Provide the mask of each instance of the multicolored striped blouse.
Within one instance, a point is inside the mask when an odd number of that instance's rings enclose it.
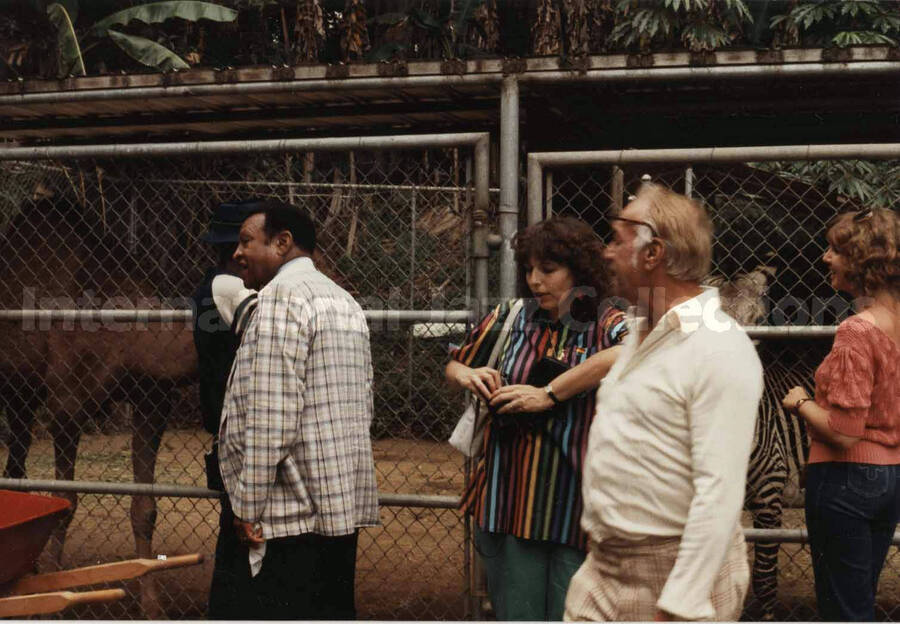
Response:
[[[478,463],[463,502],[463,510],[473,515],[483,531],[510,534],[521,538],[554,542],[586,550],[588,540],[579,525],[582,510],[581,475],[595,403],[595,391],[588,391],[565,402],[547,417],[531,419],[526,425],[489,423],[485,436],[485,453]],[[609,306],[594,323],[552,322],[544,312],[532,304],[523,306],[498,359],[498,369],[506,384],[525,384],[533,365],[546,355],[574,366],[601,350],[619,343],[627,332],[623,310]],[[512,300],[495,308],[469,333],[463,346],[451,352],[452,359],[472,368],[484,366],[512,305]]]

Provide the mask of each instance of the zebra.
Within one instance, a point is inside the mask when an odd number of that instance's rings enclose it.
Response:
[[[802,386],[812,392],[814,368],[824,355],[820,345],[789,343],[768,340],[755,342],[763,369],[764,386],[747,474],[744,507],[752,515],[753,528],[772,529],[782,527],[783,508],[803,506],[800,476],[805,466],[809,445],[804,422],[782,408],[782,398],[793,386]],[[719,288],[723,309],[745,326],[755,324],[765,317],[764,299],[769,281],[775,275],[772,267],[761,266],[730,281],[718,275],[707,278],[704,283]],[[757,604],[753,606],[762,612],[758,619],[773,620],[777,594],[779,543],[759,542],[754,545],[754,558],[752,570],[752,589]]]
[[[768,529],[781,528],[783,508],[802,506],[802,485],[800,476],[805,466],[809,445],[806,429],[801,419],[783,409],[781,401],[789,389],[801,385],[811,391],[814,366],[819,360],[808,356],[817,349],[809,349],[807,345],[780,345],[769,340],[757,345],[758,354],[763,365],[764,387],[748,470],[744,506],[751,514],[754,528]],[[757,542],[754,547],[752,587],[763,620],[774,620],[778,580],[778,555],[781,544],[774,542]]]

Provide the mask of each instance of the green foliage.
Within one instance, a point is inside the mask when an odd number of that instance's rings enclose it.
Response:
[[[62,78],[71,74],[80,75],[87,75],[77,37],[74,29],[73,20],[63,3],[56,2],[46,8],[47,15],[57,31],[58,76]]]
[[[203,19],[219,22],[230,22],[235,20],[238,14],[235,10],[215,4],[207,2],[179,0],[145,4],[119,11],[97,22],[92,28],[92,33],[96,36],[103,36],[111,27],[120,25],[124,26],[135,20],[150,24],[161,23],[169,19],[178,18],[193,22]]]
[[[776,33],[776,42],[789,45],[836,46],[840,47],[869,44],[896,45],[900,37],[900,7],[895,0],[803,0],[793,5],[789,12],[772,17],[770,25]]]
[[[149,67],[155,67],[163,71],[189,69],[189,64],[176,54],[167,48],[147,38],[122,33],[108,28],[106,33],[116,45],[132,58],[142,64]]]
[[[490,22],[485,19],[486,0],[394,0],[365,5],[389,10],[369,16],[359,29],[373,44],[365,60],[467,58],[485,55],[486,28],[491,32],[490,52],[508,56],[524,56],[534,53],[536,43],[528,36],[527,20],[534,17],[535,7],[556,7],[564,17],[548,48],[565,55],[576,39],[578,54],[613,51],[648,52],[685,49],[700,53],[728,47],[897,45],[900,40],[900,0],[537,0],[527,3],[496,2]],[[62,76],[132,69],[131,59],[149,67],[165,70],[201,63],[214,66],[342,61],[346,55],[340,44],[346,0],[319,0],[321,41],[302,55],[291,45],[300,21],[298,0],[219,0],[215,2],[184,0],[145,2],[138,0],[93,0],[79,4],[78,0],[0,0],[0,29],[10,51],[5,57],[6,76]]]
[[[828,190],[838,194],[854,205],[854,209],[865,207],[900,209],[900,161],[880,161],[842,160],[837,161],[783,162],[757,163],[757,167],[785,177],[798,179],[813,186],[827,186]]]
[[[206,20],[218,22],[232,22],[238,17],[238,11],[208,2],[185,0],[176,0],[143,4],[116,12],[96,22],[90,29],[87,38],[102,39],[107,37],[131,58],[144,65],[166,71],[189,68],[189,64],[172,51],[159,43],[150,39],[112,29],[113,26],[127,26],[135,20],[145,24],[161,24],[167,20],[176,18],[191,22]],[[82,52],[74,25],[77,19],[79,8],[78,0],[63,0],[49,4],[42,0],[30,0],[29,6],[35,11],[44,11],[57,34],[58,73],[60,77],[72,74],[86,75]]]
[[[397,57],[417,56],[421,53],[435,52],[445,59],[464,58],[481,54],[480,49],[465,43],[468,30],[478,26],[472,19],[472,13],[484,0],[463,0],[458,3],[442,3],[433,13],[419,7],[412,7],[406,12],[391,12],[371,17],[369,23],[373,26],[386,26],[398,39],[384,42],[369,53],[367,60],[374,61],[382,61]]]
[[[707,51],[726,46],[740,37],[745,27],[752,23],[751,13],[743,0],[664,0],[653,2],[642,0],[618,0],[616,7],[616,24],[610,36],[610,42],[615,46],[643,51],[661,47],[668,48],[677,47],[676,42],[693,51]]]

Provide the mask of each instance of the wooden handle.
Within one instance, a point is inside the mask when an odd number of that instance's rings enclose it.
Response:
[[[126,594],[123,589],[108,589],[88,592],[70,592],[66,591],[5,598],[0,599],[0,617],[8,618],[55,613],[72,606],[82,604],[104,602],[110,602],[124,598]]]
[[[204,558],[201,553],[192,553],[192,554],[172,556],[164,559],[144,559],[134,560],[143,562],[147,567],[147,572],[151,572],[166,569],[182,567],[199,564],[203,562]]]
[[[15,596],[56,591],[80,586],[131,579],[141,576],[149,572],[198,564],[203,561],[203,555],[199,553],[169,557],[165,559],[135,559],[25,577],[16,582],[9,590],[9,595]]]

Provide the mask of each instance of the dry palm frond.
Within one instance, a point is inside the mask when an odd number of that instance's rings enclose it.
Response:
[[[295,41],[294,62],[306,62],[317,61],[322,42],[325,36],[323,13],[319,0],[298,0],[294,31]]]
[[[347,0],[344,13],[343,32],[341,38],[341,47],[346,61],[356,58],[361,58],[370,47],[367,25],[367,19],[365,6],[363,0]]]
[[[560,23],[560,14],[554,0],[539,0],[535,22],[532,28],[533,48],[535,55],[552,55],[559,54],[561,50]]]
[[[596,3],[592,0],[562,0],[566,21],[566,29],[567,51],[570,56],[584,56],[590,53],[591,26],[593,10]]]
[[[486,52],[497,52],[499,48],[500,38],[499,16],[498,14],[496,0],[487,0],[477,7],[473,13],[473,20],[478,27],[472,30],[474,33],[472,44],[476,47]]]

